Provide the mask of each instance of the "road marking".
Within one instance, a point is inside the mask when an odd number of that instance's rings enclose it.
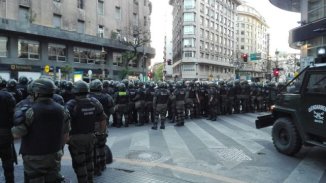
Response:
[[[116,137],[117,136],[112,136],[114,137],[108,137],[107,140],[106,145],[108,145],[111,149],[114,143],[115,143]]]
[[[221,133],[230,138],[247,149],[251,152],[255,154],[265,148],[261,145],[251,140],[247,140],[248,138],[243,134],[239,131],[235,131],[225,126],[218,121],[216,122],[209,122],[205,120],[200,120],[203,122],[204,122],[212,127]]]
[[[227,122],[228,123],[233,125],[249,133],[246,133],[250,139],[262,139],[266,140],[271,141],[271,135],[259,130],[254,127],[247,125],[242,122],[235,120],[229,117],[223,116],[219,116],[219,118]]]
[[[222,148],[226,148],[226,146],[214,137],[204,130],[202,128],[192,121],[193,122],[189,122],[185,123],[185,125],[199,140],[203,142],[204,145],[210,149]]]
[[[156,167],[167,169],[181,173],[189,174],[197,176],[201,176],[207,178],[208,178],[219,181],[219,182],[234,183],[246,183],[243,181],[232,178],[227,177],[215,174],[213,174],[201,171],[194,170],[187,168],[176,166],[164,163],[154,162],[147,162],[143,161],[126,159],[122,158],[114,158],[114,162],[123,163],[132,165],[149,167],[154,168],[158,168]]]
[[[306,156],[297,166],[291,173],[284,182],[285,183],[308,183],[306,182],[313,183],[319,183],[322,177],[325,170],[324,168],[324,164],[323,163],[318,161],[313,161],[317,159],[312,159],[312,157],[316,157],[311,152],[306,155]]]
[[[162,132],[170,153],[172,158],[175,163],[180,163],[195,162],[196,160],[188,148],[184,141],[176,131],[174,126],[169,126],[171,127],[168,127],[163,131]]]
[[[143,131],[135,133],[134,133],[131,138],[131,143],[129,147],[129,150],[145,150],[143,149],[149,150],[150,148],[149,136],[148,131]]]

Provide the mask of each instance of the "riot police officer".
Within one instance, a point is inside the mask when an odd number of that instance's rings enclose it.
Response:
[[[0,158],[2,162],[2,165],[4,172],[6,183],[14,183],[14,166],[13,164],[15,160],[14,153],[13,139],[10,131],[13,126],[13,117],[15,105],[16,103],[14,97],[8,92],[4,91],[0,91],[0,145]],[[2,80],[0,77],[0,82],[1,84]]]
[[[72,91],[76,97],[75,99],[69,100],[66,106],[69,111],[71,115],[71,124],[70,139],[68,144],[68,148],[70,152],[72,159],[72,165],[75,172],[77,176],[78,182],[93,182],[94,164],[93,165],[94,149],[94,143],[96,139],[93,132],[97,131],[99,133],[105,133],[106,129],[106,116],[103,110],[101,103],[97,99],[93,98],[88,98],[87,95],[89,92],[89,87],[87,83],[83,81],[78,81],[74,83]]]
[[[65,103],[67,103],[69,100],[74,99],[74,96],[72,92],[73,84],[71,81],[62,81],[61,88],[62,90],[61,95],[63,98]]]
[[[158,84],[158,88],[155,92],[153,99],[153,107],[155,111],[155,119],[152,129],[156,130],[157,129],[157,125],[159,121],[159,117],[161,117],[161,120],[160,129],[165,129],[165,119],[166,117],[168,100],[167,99],[170,95],[170,93],[165,82],[162,82]]]
[[[219,97],[218,93],[216,89],[216,83],[212,82],[210,82],[208,86],[209,86],[208,91],[208,104],[209,112],[209,116],[207,120],[216,121],[217,116],[217,112],[218,98]]]
[[[129,94],[126,89],[126,87],[124,83],[121,83],[117,85],[118,89],[118,92],[115,93],[115,101],[116,107],[115,105],[115,110],[117,117],[117,126],[119,129],[122,125],[122,118],[124,115],[125,121],[124,126],[127,127],[128,127],[129,119],[129,103],[130,101]]]
[[[175,126],[184,126],[185,112],[185,98],[187,98],[188,97],[184,88],[183,87],[183,83],[180,81],[179,80],[176,84],[176,89],[173,94],[175,96],[176,104],[176,122]]]
[[[8,92],[13,95],[13,96],[15,99],[17,103],[21,101],[23,96],[22,95],[21,91],[17,89],[17,81],[15,79],[11,79],[7,82],[6,86],[7,87],[3,89],[3,90]]]
[[[145,121],[145,103],[145,93],[144,84],[143,82],[139,82],[138,85],[138,87],[135,98],[134,99],[135,103],[135,107],[139,116],[139,120],[136,126],[143,126]]]
[[[132,124],[137,124],[138,122],[138,117],[137,112],[135,106],[135,100],[137,89],[136,91],[134,83],[130,82],[128,86],[129,86],[128,90],[129,96],[130,94],[129,110],[129,123]]]
[[[149,123],[149,118],[153,124],[155,119],[154,113],[153,104],[153,99],[155,92],[155,88],[154,90],[155,84],[153,82],[149,82],[147,87],[145,91],[145,119],[145,123]]]
[[[89,98],[95,97],[102,105],[104,111],[108,118],[111,114],[112,116],[114,112],[113,106],[114,108],[114,102],[112,98],[109,94],[103,93],[102,94],[103,86],[103,85],[101,81],[97,79],[91,81],[90,86],[90,92],[88,95]],[[105,146],[107,139],[106,139],[108,135],[107,134],[105,130],[103,134],[99,132],[95,134],[97,139],[95,146],[96,146],[96,158],[94,164],[94,169],[95,175],[99,175],[100,171],[104,170],[106,165],[105,162]],[[100,130],[95,129],[98,131]]]
[[[54,102],[52,98],[55,88],[53,81],[44,78],[42,79],[38,79],[34,81],[32,86],[33,94],[33,104],[25,113],[26,118],[22,123],[18,124],[12,128],[12,133],[15,138],[22,138],[20,153],[23,159],[24,165],[25,182],[57,182],[60,177],[58,177],[59,173],[59,168],[58,164],[60,161],[63,147],[68,138],[68,134],[70,129],[70,119],[69,112],[62,106]]]
[[[22,95],[22,99],[25,99],[28,95],[27,88],[28,82],[28,78],[25,76],[20,76],[18,80],[19,84],[18,82],[17,89],[21,91]]]

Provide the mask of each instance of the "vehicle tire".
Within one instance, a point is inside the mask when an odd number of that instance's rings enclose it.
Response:
[[[279,152],[290,156],[295,154],[301,149],[302,145],[302,140],[294,124],[290,118],[282,117],[276,120],[273,127],[272,132],[272,137],[273,143],[276,148]]]

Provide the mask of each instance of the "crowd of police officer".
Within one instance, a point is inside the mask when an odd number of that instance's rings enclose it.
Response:
[[[61,161],[64,145],[67,144],[72,158],[72,164],[79,182],[92,182],[94,173],[99,176],[106,166],[105,147],[107,136],[107,129],[108,125],[119,128],[123,126],[127,127],[131,124],[142,126],[146,123],[152,124],[152,129],[157,130],[159,125],[160,129],[165,129],[166,117],[178,127],[184,125],[184,120],[204,117],[215,122],[218,115],[263,111],[267,111],[273,103],[278,89],[283,86],[279,84],[277,88],[273,82],[262,84],[236,80],[232,81],[205,82],[197,81],[182,81],[144,82],[137,80],[125,80],[119,81],[107,80],[101,81],[96,79],[88,83],[80,81],[74,83],[69,81],[54,81],[44,78],[30,81],[25,77],[20,77],[18,82],[13,79],[6,81],[0,78],[0,154],[6,182],[14,182],[13,170],[16,159],[13,143],[14,138],[22,138],[19,154],[23,156],[25,182],[57,182],[64,179],[60,173]]]

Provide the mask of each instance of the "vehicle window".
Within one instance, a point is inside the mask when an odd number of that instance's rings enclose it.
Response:
[[[306,90],[308,92],[306,93],[317,94],[326,94],[326,73],[315,73],[310,75]]]

